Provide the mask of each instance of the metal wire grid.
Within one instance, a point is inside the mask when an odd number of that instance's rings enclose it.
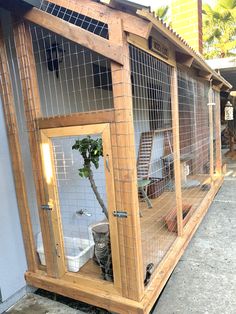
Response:
[[[143,190],[147,193],[150,204],[142,196],[142,188],[139,188],[139,200],[141,216],[141,228],[144,266],[144,272],[146,272],[146,267],[152,262],[155,268],[165,255],[176,238],[177,221],[172,217],[172,225],[168,224],[171,218],[171,212],[175,212],[176,204],[175,197],[174,184],[172,126],[171,101],[171,67],[147,53],[136,47],[130,45],[130,51],[131,73],[133,96],[133,112],[137,162],[138,186],[144,184]],[[145,184],[145,180],[147,180],[148,185]]]
[[[113,107],[112,85],[110,65],[110,61],[106,58],[99,55],[87,49],[64,38],[37,26],[32,25],[31,28],[39,87],[42,113],[44,117],[51,117],[59,115],[66,115],[78,112],[82,112],[106,109]]]
[[[67,257],[66,259],[68,262],[68,256],[74,257],[79,255],[78,241],[89,240],[91,245],[93,241],[92,235],[89,227],[94,224],[104,221],[106,217],[102,212],[102,210],[93,192],[88,179],[80,177],[78,169],[83,167],[83,160],[78,151],[72,150],[73,145],[77,139],[81,139],[87,136],[80,136],[76,137],[58,137],[52,139],[53,151],[53,155],[55,166],[56,178],[59,200],[62,222],[63,232],[65,239],[65,253]],[[93,167],[94,178],[99,192],[105,204],[106,204],[106,184],[103,160],[101,157],[98,170]],[[75,259],[70,261],[70,268],[75,268],[79,260]],[[92,138],[96,139],[100,136],[95,134]]]
[[[179,106],[180,143],[181,157],[180,155],[181,178],[183,206],[191,207],[190,212],[193,212],[199,205],[211,187],[210,174],[210,141],[209,118],[209,108],[208,104],[209,84],[197,80],[191,76],[185,71],[178,69],[178,84]],[[186,220],[185,216],[188,214],[184,212],[184,219]]]
[[[80,13],[71,10],[67,8],[53,3],[45,0],[42,0],[39,8],[43,11],[44,11],[72,24],[82,28],[88,31],[106,39],[109,39],[108,28],[108,24],[102,22]],[[89,16],[89,7],[87,10]],[[73,0],[68,2],[73,3]]]

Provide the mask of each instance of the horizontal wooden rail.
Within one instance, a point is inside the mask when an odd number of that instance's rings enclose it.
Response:
[[[108,109],[110,110],[100,111],[96,111],[80,113],[75,113],[70,115],[60,116],[45,118],[39,118],[37,121],[39,129],[59,128],[60,127],[75,126],[106,123],[110,123],[115,121],[115,116],[114,109]]]

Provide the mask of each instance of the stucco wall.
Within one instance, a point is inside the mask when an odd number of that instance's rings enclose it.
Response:
[[[12,170],[9,151],[6,131],[2,108],[2,103],[0,99],[0,144],[0,198],[1,202],[0,213],[0,286],[2,297],[2,301],[6,301],[10,297],[25,286],[24,273],[27,268],[24,250],[21,230],[19,218]]]

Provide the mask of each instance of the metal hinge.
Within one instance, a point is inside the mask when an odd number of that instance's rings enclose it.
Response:
[[[127,218],[128,217],[128,213],[125,211],[113,211],[113,216],[120,218]]]
[[[53,209],[52,204],[44,204],[46,205],[41,205],[41,208],[45,210],[52,210]]]

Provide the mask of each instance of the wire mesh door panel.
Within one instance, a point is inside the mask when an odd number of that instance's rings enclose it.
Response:
[[[209,90],[208,84],[198,80],[185,71],[178,69],[178,86],[179,108],[180,142],[180,157],[181,181],[183,208],[183,225],[185,226],[208,192],[211,188],[210,171],[210,139],[209,116],[208,96]]]
[[[94,278],[110,281],[114,280],[112,260],[117,260],[115,253],[112,256],[111,242],[115,243],[117,237],[112,238],[114,234],[114,227],[110,218],[114,209],[114,198],[112,160],[110,145],[110,138],[109,125],[105,124],[98,125],[52,129],[44,131],[51,141],[52,157],[55,176],[55,181],[57,193],[55,202],[58,202],[62,227],[63,241],[65,256],[66,270],[75,273],[79,272],[84,275]]]
[[[175,240],[177,236],[176,197],[174,182],[175,178],[174,171],[173,134],[171,104],[171,81],[172,67],[134,46],[130,45],[130,54],[133,106],[134,125],[137,162],[137,183],[138,187],[141,230],[144,267],[145,286],[149,281],[148,274],[153,271],[164,257]]]

